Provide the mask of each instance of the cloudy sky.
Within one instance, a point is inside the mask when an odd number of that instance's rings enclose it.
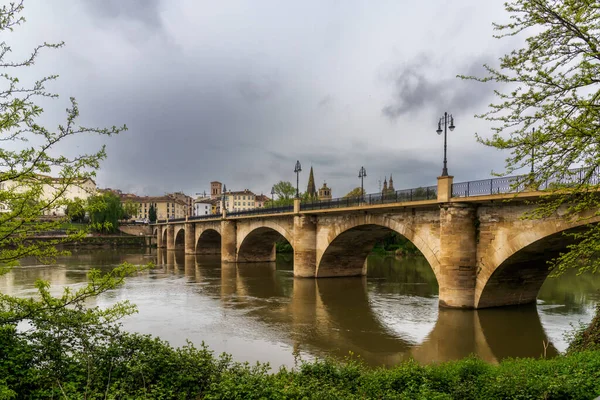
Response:
[[[257,0],[220,2],[192,0],[25,0],[27,23],[8,38],[17,55],[39,42],[66,41],[63,49],[43,53],[31,74],[59,73],[60,79],[49,87],[62,96],[46,107],[45,121],[59,123],[70,95],[79,101],[83,125],[106,126],[126,124],[130,130],[113,138],[88,138],[69,144],[67,151],[83,151],[107,144],[108,157],[98,175],[97,184],[149,196],[179,190],[192,194],[208,190],[210,180],[224,181],[229,189],[269,193],[272,184],[283,179],[295,182],[294,165],[297,159],[302,162],[301,187],[305,186],[311,164],[319,187],[325,180],[339,197],[359,184],[358,171],[362,165],[367,169],[366,191],[378,192],[379,180],[392,173],[397,189],[434,184],[442,168],[443,138],[435,133],[438,118],[447,110],[455,116],[456,130],[449,134],[448,159],[450,173],[458,181],[488,178],[492,170],[500,171],[506,155],[476,143],[474,133],[487,134],[491,126],[473,116],[484,111],[493,98],[491,85],[458,80],[456,74],[482,74],[482,64],[498,65],[498,58],[516,46],[514,41],[493,39],[492,22],[507,21],[502,0],[358,1],[303,1]]]

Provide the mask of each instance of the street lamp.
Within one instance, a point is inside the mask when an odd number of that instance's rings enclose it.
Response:
[[[363,183],[363,179],[367,176],[366,171],[367,170],[363,167],[365,166],[361,166],[358,177],[361,179],[361,189],[360,198],[362,201],[364,194]]]
[[[441,125],[444,124],[444,158],[443,165],[442,176],[448,176],[447,163],[447,159],[446,155],[447,151],[447,128],[453,131],[455,127],[453,117],[452,115],[445,112],[443,117],[440,118],[438,122],[438,128],[436,131],[438,135],[441,135],[442,131]],[[448,125],[449,122],[449,127]]]
[[[302,171],[300,162],[297,160],[294,171],[296,173],[297,177],[296,196],[296,198],[299,198],[299,173]]]
[[[274,198],[275,190],[273,185],[270,194],[271,192],[272,202],[271,204],[273,208],[274,206]]]
[[[226,185],[223,185],[222,200],[222,206],[223,210],[227,211],[226,206]]]

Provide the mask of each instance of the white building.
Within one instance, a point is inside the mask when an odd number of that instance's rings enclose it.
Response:
[[[97,190],[95,182],[90,178],[74,183],[68,184],[61,178],[57,178],[44,176],[40,176],[40,182],[43,182],[42,187],[42,192],[39,201],[51,201],[57,205],[44,211],[44,215],[60,216],[64,216],[66,212],[67,202],[72,201],[78,198],[85,201],[91,196],[95,195]],[[0,183],[0,190],[13,190],[17,193],[23,193],[29,190],[26,183],[19,183],[9,180]],[[9,212],[9,205],[3,204],[0,211]]]
[[[194,203],[194,215],[197,216],[207,215],[212,214],[212,205],[209,201],[203,200],[196,200]]]

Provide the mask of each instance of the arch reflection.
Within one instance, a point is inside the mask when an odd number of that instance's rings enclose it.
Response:
[[[329,279],[294,279],[287,265],[271,263],[234,264],[221,262],[213,257],[182,255],[184,267],[173,267],[173,273],[184,275],[202,285],[201,293],[220,300],[219,304],[224,310],[232,309],[244,324],[250,327],[259,322],[268,340],[286,343],[293,349],[316,356],[346,357],[351,350],[371,366],[392,365],[412,357],[422,363],[439,362],[457,359],[474,354],[489,362],[496,362],[506,357],[539,357],[543,351],[543,342],[549,342],[535,306],[473,311],[465,310],[437,309],[435,287],[427,287],[427,282],[434,283],[422,268],[431,268],[406,260],[386,261],[380,268],[401,268],[395,278],[381,276]],[[178,252],[166,252],[167,264],[179,265]],[[417,313],[432,313],[428,320],[412,318]],[[557,355],[556,347],[549,345],[546,356]],[[236,335],[235,329],[225,334]],[[420,333],[415,336],[414,329],[419,329]]]

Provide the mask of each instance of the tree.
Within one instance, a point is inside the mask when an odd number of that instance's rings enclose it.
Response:
[[[88,198],[88,206],[90,214],[90,221],[92,229],[98,232],[112,233],[117,231],[119,224],[119,220],[123,218],[123,209],[121,205],[120,198],[112,192],[105,192],[105,193]]]
[[[156,222],[157,218],[157,213],[155,208],[153,204],[151,204],[148,211],[148,218],[151,223],[152,223]]]
[[[57,147],[67,139],[88,133],[109,136],[120,132],[127,127],[104,129],[78,126],[79,109],[73,97],[66,111],[66,122],[51,130],[38,123],[43,111],[38,102],[58,97],[46,89],[46,84],[56,79],[55,75],[40,78],[31,85],[21,84],[29,79],[19,79],[17,73],[33,65],[42,50],[61,48],[63,43],[54,44],[46,43],[36,46],[26,58],[18,60],[11,59],[12,48],[5,40],[0,45],[0,138],[0,201],[4,212],[0,214],[0,274],[5,273],[26,255],[44,260],[51,259],[60,253],[56,248],[56,244],[79,239],[85,232],[70,233],[68,237],[42,241],[29,239],[38,232],[58,229],[69,217],[47,221],[41,218],[69,204],[64,195],[68,189],[81,184],[93,176],[106,155],[104,146],[97,152],[69,157],[59,154]],[[92,328],[110,328],[106,324],[135,311],[126,301],[105,309],[86,309],[86,299],[112,289],[122,283],[124,278],[140,269],[130,265],[121,265],[103,276],[97,271],[90,271],[88,285],[78,289],[66,288],[61,296],[54,297],[50,294],[48,282],[37,281],[38,296],[21,298],[0,294],[0,371],[0,397],[11,398],[20,396],[25,385],[33,386],[41,375],[34,376],[29,373],[47,373],[46,381],[57,387],[52,393],[46,392],[40,397],[59,395],[60,376],[67,376],[69,368],[63,356],[78,353],[89,344],[98,344],[110,336],[99,337]],[[6,41],[10,32],[24,24],[25,20],[21,15],[24,5],[22,1],[0,6],[0,31]],[[30,329],[17,329],[18,324],[26,321]],[[48,174],[58,174],[58,179],[52,178]]]
[[[501,57],[499,69],[486,65],[487,75],[483,77],[461,76],[461,78],[501,84],[496,91],[497,101],[489,106],[488,111],[476,117],[492,122],[493,136],[485,138],[477,135],[478,140],[485,145],[509,151],[505,173],[510,174],[522,168],[533,168],[533,173],[517,182],[523,187],[537,186],[541,182],[556,182],[534,211],[527,214],[527,218],[540,218],[564,209],[566,213],[565,217],[574,219],[598,215],[600,201],[597,195],[600,160],[600,8],[596,0],[512,0],[504,5],[510,16],[510,23],[494,24],[498,38],[528,35],[522,48],[513,51]],[[600,266],[600,225],[594,224],[587,231],[573,234],[576,243],[551,263],[557,273],[572,267],[596,272]],[[573,166],[584,166],[581,170],[573,171]]]
[[[295,187],[288,181],[280,181],[273,186],[274,191],[276,196],[280,199],[284,199],[286,200],[295,198],[296,191]]]
[[[70,221],[76,223],[80,223],[84,222],[86,212],[84,199],[76,198],[74,200],[68,203],[66,209],[65,213],[68,217]]]
[[[73,233],[67,237],[48,241],[31,241],[27,238],[38,232],[58,229],[64,220],[40,221],[40,215],[51,214],[68,203],[64,195],[68,188],[94,176],[100,162],[106,155],[104,147],[94,153],[68,157],[56,154],[57,145],[67,139],[89,133],[107,136],[118,133],[126,127],[105,129],[78,126],[79,109],[75,99],[71,98],[69,107],[66,111],[66,122],[52,130],[37,123],[44,110],[35,101],[54,98],[58,96],[47,91],[46,84],[56,79],[56,75],[40,78],[30,86],[21,83],[29,80],[20,78],[15,74],[33,65],[42,50],[61,48],[64,43],[46,43],[36,46],[28,56],[19,60],[11,59],[11,46],[3,40],[0,44],[0,67],[3,71],[0,80],[4,84],[0,89],[0,137],[5,145],[0,148],[0,202],[9,210],[0,215],[0,268],[14,266],[24,255],[45,258],[57,255],[56,244],[76,239],[82,235]],[[21,15],[23,2],[0,6],[0,31],[5,35],[26,22]],[[58,173],[59,179],[48,177],[52,173]]]
[[[295,196],[296,190],[294,186],[290,182],[286,181],[281,181],[273,185],[274,192],[276,196],[277,194],[277,199],[265,201],[265,207],[275,207],[288,206],[293,204],[293,200]]]
[[[360,188],[361,187],[356,187],[346,194],[344,197],[345,198],[360,197],[362,192],[362,196],[363,195],[367,194],[365,190]]]
[[[135,203],[130,200],[126,200],[122,205],[123,213],[123,219],[130,219],[137,215],[139,212],[140,208],[139,203]]]

